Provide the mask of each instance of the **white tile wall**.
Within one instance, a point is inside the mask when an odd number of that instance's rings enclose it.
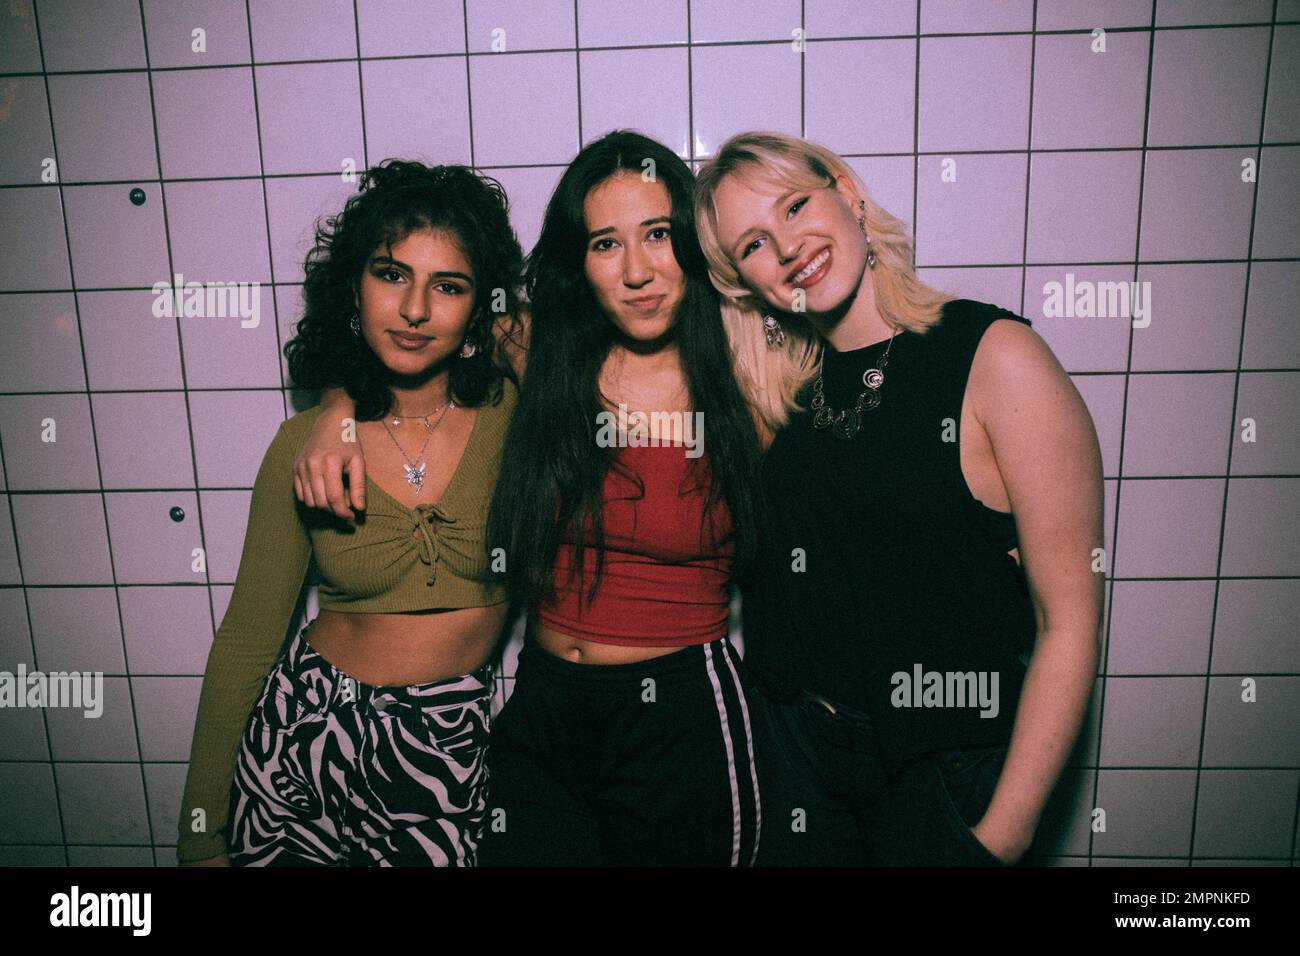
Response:
[[[1107,647],[1086,727],[1045,820],[1041,841],[1057,865],[1285,864],[1294,857],[1300,782],[1300,537],[1300,333],[1293,306],[1300,293],[1300,82],[1300,2],[1263,0],[1093,0],[660,0],[627,6],[595,0],[233,0],[13,0],[0,11],[0,78],[7,106],[0,143],[0,221],[23,224],[0,233],[0,664],[104,670],[105,714],[92,722],[69,710],[0,710],[0,864],[169,865],[201,672],[237,568],[251,483],[265,445],[286,412],[281,346],[292,333],[313,219],[336,211],[354,187],[339,172],[393,155],[478,165],[506,185],[519,238],[529,248],[558,175],[580,145],[612,127],[640,128],[690,160],[710,156],[728,135],[751,126],[805,134],[845,153],[880,202],[917,228],[917,258],[927,281],[1028,315],[1056,352],[1093,412],[1103,449],[1111,584]],[[151,286],[174,274],[262,282],[259,327],[153,317]],[[1152,322],[1043,316],[1046,284],[1075,280],[1151,282]],[[1089,826],[1094,806],[1108,811],[1105,831]],[[190,567],[196,547],[206,548],[207,572]],[[44,419],[56,421],[57,442],[41,441]],[[1093,27],[1106,29],[1106,52],[1094,52]],[[191,49],[193,29],[204,29],[207,52]],[[1244,417],[1255,420],[1255,442],[1241,440]],[[1242,701],[1242,680],[1254,680],[1256,701]]]

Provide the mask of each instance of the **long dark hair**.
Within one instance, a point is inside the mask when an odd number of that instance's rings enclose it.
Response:
[[[640,134],[619,129],[587,145],[564,172],[548,205],[538,242],[526,262],[525,287],[532,315],[527,374],[508,435],[488,526],[489,547],[504,547],[507,558],[506,576],[515,593],[532,603],[555,596],[552,579],[556,554],[565,528],[573,528],[573,566],[581,573],[588,521],[598,560],[589,598],[599,585],[604,561],[602,488],[616,450],[596,446],[597,414],[605,408],[599,401],[598,376],[616,338],[615,328],[599,305],[584,273],[588,236],[583,203],[593,189],[621,171],[643,174],[650,159],[656,179],[665,185],[671,201],[670,241],[686,282],[673,330],[694,410],[705,413],[711,479],[705,506],[712,517],[718,500],[725,500],[732,516],[737,571],[751,563],[756,543],[759,452],[755,425],[736,380],[719,306],[696,235],[693,213],[694,176],[684,162],[668,148]]]
[[[388,371],[362,338],[351,331],[350,320],[355,312],[354,293],[370,254],[383,243],[389,248],[413,232],[425,229],[443,230],[454,236],[473,269],[475,280],[475,313],[466,339],[477,348],[472,358],[454,358],[449,374],[449,394],[458,405],[473,407],[499,398],[503,371],[494,360],[493,322],[500,319],[509,327],[518,322],[518,293],[524,255],[508,219],[508,198],[499,182],[460,165],[429,167],[419,162],[387,159],[364,173],[358,192],[349,197],[341,213],[316,225],[315,243],[305,260],[304,315],[284,350],[294,384],[308,390],[341,385],[356,402],[356,419],[371,420],[387,414],[392,404]]]

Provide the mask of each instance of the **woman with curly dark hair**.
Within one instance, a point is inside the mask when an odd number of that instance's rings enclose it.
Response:
[[[253,490],[247,534],[233,596],[213,645],[206,668],[181,816],[178,857],[182,863],[257,865],[473,865],[487,802],[485,758],[493,683],[490,661],[508,606],[504,581],[489,562],[484,533],[504,438],[518,395],[512,371],[497,362],[496,335],[516,321],[522,253],[508,221],[506,196],[498,183],[464,168],[389,160],[370,170],[339,216],[327,219],[305,264],[305,313],[285,351],[295,385],[307,388],[342,387],[357,404],[343,439],[363,446],[370,465],[369,509],[349,521],[298,504],[291,463],[319,416],[319,405],[284,422],[266,453]],[[312,558],[319,578],[319,615],[280,652]]]

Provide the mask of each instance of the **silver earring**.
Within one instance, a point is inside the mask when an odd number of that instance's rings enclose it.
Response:
[[[876,254],[871,245],[871,238],[866,230],[865,219],[865,202],[860,199],[859,204],[860,215],[857,221],[867,243],[868,247],[866,261],[870,269],[874,269],[877,259]]]
[[[361,333],[361,326],[359,313],[354,313],[350,320],[349,324],[353,334],[359,337]]]
[[[461,358],[467,359],[475,355],[477,350],[475,345],[467,340],[463,344],[460,353]]]
[[[766,339],[768,349],[781,348],[785,343],[785,334],[783,328],[775,317],[767,313],[764,317],[763,323]]]

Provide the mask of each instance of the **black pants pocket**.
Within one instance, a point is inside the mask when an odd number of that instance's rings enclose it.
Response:
[[[982,844],[971,829],[984,815],[990,803],[1007,756],[1007,746],[989,748],[954,750],[933,755],[932,760],[938,780],[941,807],[953,829],[954,836],[971,852],[973,865],[1008,866]]]
[[[948,751],[917,758],[901,771],[888,788],[873,825],[874,862],[888,866],[1002,866],[1007,865],[981,844],[970,828],[983,816],[997,783],[1006,747],[974,751]]]

